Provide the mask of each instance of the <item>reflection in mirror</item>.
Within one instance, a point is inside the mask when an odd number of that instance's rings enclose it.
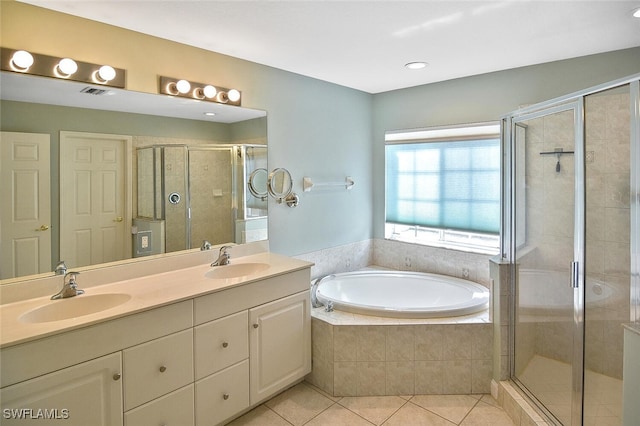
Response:
[[[264,201],[267,199],[268,192],[267,185],[268,172],[266,168],[259,168],[253,170],[250,175],[248,184],[250,193],[255,197],[260,199]]]
[[[292,193],[293,183],[291,176],[288,170],[283,168],[276,168],[268,175],[268,192],[274,197],[279,204]]]
[[[18,151],[51,155],[44,165],[32,164],[26,171],[17,169],[7,150],[0,152],[1,170],[19,177],[13,184],[3,176],[0,195],[5,199],[17,199],[16,205],[0,211],[1,258],[0,275],[2,279],[47,273],[62,259],[70,268],[199,247],[204,238],[214,244],[250,242],[267,238],[267,201],[253,194],[248,182],[254,171],[267,168],[266,112],[244,108],[183,100],[165,96],[110,89],[101,95],[80,93],[90,85],[3,72],[1,76],[2,87],[1,124],[3,148],[10,141]],[[63,192],[60,168],[62,152],[73,152],[74,159],[91,163],[96,156],[122,164],[122,179],[118,180],[102,166],[82,167],[75,165],[77,178]],[[93,228],[84,225],[61,238],[59,225],[66,219],[60,212],[69,210],[85,216],[89,222],[100,222],[96,214],[99,210],[105,218]],[[125,249],[121,257],[110,257],[108,249],[102,257],[96,255],[98,246],[109,247],[115,239],[114,232],[122,232]],[[99,148],[98,140],[116,136],[123,141],[124,152]],[[23,235],[9,235],[8,229],[17,228],[16,217],[9,212],[21,207],[19,220],[30,218]],[[88,139],[69,151],[65,137],[78,134]],[[89,261],[65,258],[71,252],[90,253]],[[95,199],[97,184],[110,189]],[[61,247],[60,241],[74,241],[75,248]],[[212,118],[203,114],[213,109],[216,115]],[[9,257],[8,247],[19,247]],[[115,195],[116,191],[121,185],[123,195]],[[38,185],[38,179],[51,185]],[[28,194],[24,188],[34,189]]]

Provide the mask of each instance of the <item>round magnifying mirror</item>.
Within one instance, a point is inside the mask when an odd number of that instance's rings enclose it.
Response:
[[[267,186],[268,191],[279,203],[292,192],[293,182],[289,171],[283,168],[276,168],[268,175]]]
[[[248,182],[248,187],[250,192],[253,196],[262,200],[266,199],[268,194],[267,183],[268,177],[268,173],[267,169],[263,168],[258,168],[251,172]]]

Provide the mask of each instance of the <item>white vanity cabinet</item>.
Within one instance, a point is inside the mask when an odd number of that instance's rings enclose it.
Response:
[[[311,352],[310,308],[309,291],[306,291],[253,308],[249,312],[251,326],[250,337],[251,405],[255,404],[267,398],[308,373],[311,368]]]
[[[227,288],[133,314],[105,320],[87,326],[2,348],[0,369],[2,424],[42,424],[132,426],[160,425],[199,426],[224,424],[270,397],[299,381],[311,371],[310,311],[309,288],[311,269],[307,266],[242,284],[230,284]],[[7,419],[6,413],[19,413],[21,408],[46,409],[61,419],[44,421],[40,418],[31,421]]]
[[[127,411],[193,382],[194,378],[193,371],[193,330],[190,329],[177,333],[123,350],[124,402],[124,409]]]
[[[121,354],[118,352],[3,388],[0,392],[0,399],[3,405],[1,425],[55,425],[84,426],[88,425],[103,426],[115,426],[122,425],[122,397]]]

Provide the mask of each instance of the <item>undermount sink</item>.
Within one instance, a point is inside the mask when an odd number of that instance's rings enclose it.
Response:
[[[99,312],[115,307],[124,303],[131,299],[131,295],[118,293],[108,293],[110,294],[81,295],[70,298],[56,300],[48,302],[48,304],[33,309],[20,316],[19,321],[27,323],[38,323],[56,321],[83,316]]]
[[[270,265],[266,263],[239,263],[237,264],[231,264],[220,266],[216,266],[205,274],[206,277],[211,278],[218,279],[237,278],[251,275],[268,269]]]

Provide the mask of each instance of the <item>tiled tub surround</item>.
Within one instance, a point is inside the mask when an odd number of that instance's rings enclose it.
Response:
[[[436,273],[470,280],[489,287],[490,283],[489,263],[490,255],[478,254],[383,239],[373,239],[325,249],[296,256],[296,258],[314,263],[311,273],[313,279],[335,273],[350,272],[374,265],[397,270],[416,272]]]
[[[493,367],[493,329],[486,311],[479,314],[458,317],[429,319],[398,319],[373,317],[336,311],[327,312],[322,307],[312,310],[312,372],[306,380],[333,396],[365,396],[431,394],[476,394],[489,393]]]
[[[313,371],[306,380],[333,396],[348,396],[488,393],[493,373],[493,328],[488,311],[478,314],[459,317],[428,319],[404,319],[382,318],[335,311],[327,314],[322,307],[312,310]],[[372,239],[301,255],[295,258],[315,263],[311,271],[312,279],[329,274],[359,270],[371,265],[405,271],[436,273],[470,280],[491,287],[489,260],[491,256],[381,239]]]

